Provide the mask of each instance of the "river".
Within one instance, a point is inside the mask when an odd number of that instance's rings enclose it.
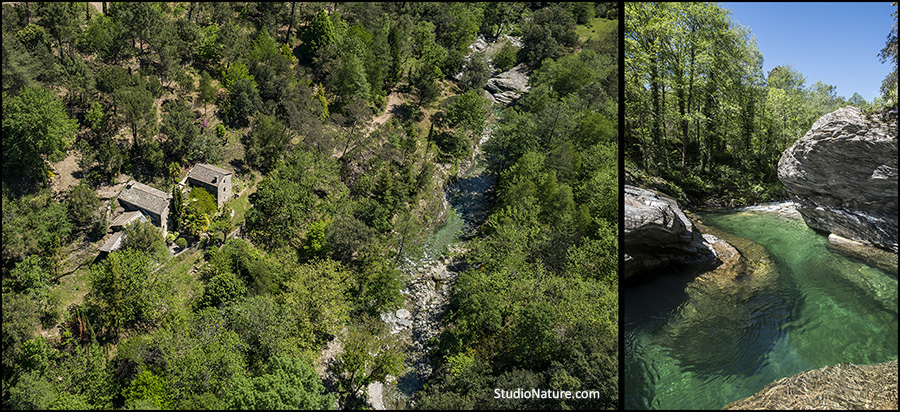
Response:
[[[732,276],[716,283],[692,270],[680,269],[645,277],[627,285],[622,292],[625,329],[625,409],[720,409],[729,403],[754,394],[773,381],[804,371],[843,362],[868,364],[898,359],[898,277],[863,263],[832,252],[825,247],[826,237],[811,230],[800,219],[775,213],[763,207],[737,210],[700,212],[697,216],[707,230],[733,244],[747,259]]]

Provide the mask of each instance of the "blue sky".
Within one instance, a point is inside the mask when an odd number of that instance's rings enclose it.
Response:
[[[751,34],[756,36],[759,49],[764,57],[764,68],[765,74],[776,66],[789,64],[806,78],[806,85],[812,85],[818,80],[837,87],[837,94],[849,99],[856,91],[869,102],[878,94],[882,79],[891,71],[891,63],[881,63],[877,55],[885,45],[887,36],[894,22],[891,12],[895,9],[890,2],[876,3],[735,3],[720,3],[722,7],[732,11],[732,21],[750,28]]]

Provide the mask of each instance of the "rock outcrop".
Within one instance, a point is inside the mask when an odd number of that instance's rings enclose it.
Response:
[[[727,405],[724,409],[765,409],[776,410],[799,409],[845,409],[852,410],[873,409],[898,410],[898,361],[869,365],[839,364],[805,372],[787,377],[770,384],[754,395]]]
[[[778,176],[798,206],[798,210],[809,227],[896,252],[898,247],[898,153],[896,111],[877,118],[868,119],[858,108],[848,106],[822,116],[804,136],[783,153],[778,165]]]
[[[716,236],[700,234],[682,211],[674,199],[637,187],[625,185],[625,222],[624,226],[625,240],[623,250],[625,254],[625,279],[639,272],[674,264],[691,264],[715,261],[717,256],[714,244],[720,241]]]
[[[524,64],[520,64],[505,72],[503,72],[489,79],[486,84],[485,88],[489,93],[494,103],[504,105],[509,105],[521,96],[521,94],[529,90],[528,81],[527,69]]]

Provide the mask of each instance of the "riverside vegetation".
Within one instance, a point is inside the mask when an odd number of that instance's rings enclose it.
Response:
[[[485,221],[461,242],[463,266],[429,358],[434,371],[414,398],[416,408],[477,407],[613,408],[618,404],[617,257],[617,6],[603,3],[201,3],[25,3],[3,3],[3,110],[2,405],[11,409],[319,409],[368,407],[365,390],[373,382],[389,383],[404,372],[408,352],[379,316],[407,306],[401,264],[446,237],[444,190],[474,152],[488,118],[493,123],[493,138],[482,149],[496,181]],[[97,258],[96,250],[106,237],[117,188],[131,178],[175,195],[167,238],[148,225],[127,227],[123,249]],[[175,185],[195,163],[210,163],[234,172],[235,198],[218,210],[202,189],[183,196]],[[493,105],[483,96],[488,77],[517,66],[532,79],[515,106]],[[492,398],[494,387],[601,391],[601,399],[497,401]],[[466,55],[478,37],[514,37],[489,60]],[[327,344],[340,349],[322,354]]]
[[[819,117],[846,105],[854,105],[872,114],[897,105],[897,52],[895,27],[879,56],[882,61],[892,62],[895,68],[882,82],[882,95],[869,103],[856,93],[848,99],[837,95],[833,86],[820,82],[808,84],[804,76],[789,65],[778,66],[765,74],[762,69],[763,59],[748,28],[734,25],[726,9],[710,3],[627,3],[625,9],[625,133],[622,141],[627,171],[641,183],[659,188],[684,201],[688,198],[710,206],[735,206],[786,199],[787,195],[777,176],[777,168],[782,152],[807,131]]]

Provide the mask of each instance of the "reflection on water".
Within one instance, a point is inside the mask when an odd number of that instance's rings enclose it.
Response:
[[[825,247],[825,237],[815,233],[798,220],[786,219],[776,214],[745,211],[736,213],[703,215],[701,220],[709,226],[703,229],[726,240],[737,248],[745,258],[733,265],[708,272],[674,269],[629,285],[624,289],[625,335],[625,402],[628,409],[665,408],[721,408],[730,402],[753,394],[769,383],[792,374],[841,362],[872,363],[897,359],[897,278],[879,270],[830,252]]]

